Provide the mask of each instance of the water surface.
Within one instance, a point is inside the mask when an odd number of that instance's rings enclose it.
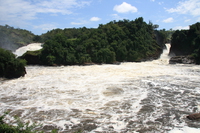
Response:
[[[10,111],[10,116],[18,116],[24,121],[34,122],[43,124],[45,131],[56,127],[61,132],[75,132],[79,130],[86,132],[137,132],[141,133],[166,132],[198,132],[200,125],[199,121],[191,121],[185,118],[188,114],[197,112],[200,105],[200,67],[196,65],[169,65],[168,50],[165,50],[160,59],[153,61],[138,63],[123,63],[120,65],[103,65],[81,66],[65,66],[57,67],[27,66],[26,68],[27,72],[26,76],[18,79],[2,81],[0,83],[0,96],[1,114],[6,111]],[[8,119],[8,121],[12,123],[12,119]]]

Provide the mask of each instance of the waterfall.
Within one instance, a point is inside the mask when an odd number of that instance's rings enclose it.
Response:
[[[34,43],[30,44],[26,46],[21,47],[14,52],[13,52],[17,57],[20,56],[21,56],[28,51],[32,51],[39,50],[43,47],[42,46],[41,47],[42,43]]]

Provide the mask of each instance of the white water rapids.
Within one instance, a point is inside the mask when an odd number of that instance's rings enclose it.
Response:
[[[9,116],[19,116],[22,120],[31,122],[42,123],[45,131],[56,127],[61,132],[76,132],[80,130],[84,132],[125,132],[156,133],[166,132],[175,133],[181,133],[185,132],[190,133],[200,132],[200,125],[199,121],[191,121],[186,118],[187,114],[199,112],[198,108],[200,104],[200,66],[196,65],[168,65],[169,58],[167,55],[169,51],[165,49],[160,59],[153,61],[138,63],[123,63],[120,65],[103,65],[81,66],[68,66],[54,67],[32,66],[26,66],[27,75],[18,79],[0,81],[0,105],[1,107],[0,114],[10,110]],[[8,120],[11,124],[13,120]]]

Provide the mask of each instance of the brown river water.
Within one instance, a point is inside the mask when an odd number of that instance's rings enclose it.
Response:
[[[10,114],[6,117],[6,121],[10,123],[14,121],[12,116],[18,116],[23,122],[41,123],[44,131],[47,132],[51,129],[56,128],[61,132],[75,132],[80,131],[85,132],[98,133],[102,132],[109,133],[123,132],[144,133],[195,133],[200,132],[200,125],[199,121],[190,121],[185,117],[189,114],[199,112],[200,106],[200,66],[196,65],[184,65],[180,64],[170,65],[168,54],[170,45],[168,43],[167,48],[158,60],[136,63],[122,63],[119,65],[110,65],[72,66],[49,67],[39,66],[26,66],[27,73],[25,77],[11,80],[0,80],[0,107],[1,105],[0,115],[9,110]]]

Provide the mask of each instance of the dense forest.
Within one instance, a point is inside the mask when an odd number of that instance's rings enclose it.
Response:
[[[148,24],[144,22],[142,16],[132,21],[126,20],[112,21],[104,25],[101,23],[97,29],[88,29],[84,27],[77,29],[74,28],[70,29],[56,29],[51,31],[44,34],[39,37],[37,37],[38,41],[45,41],[43,48],[41,52],[37,52],[41,63],[44,65],[69,65],[91,63],[112,63],[126,61],[131,62],[135,62],[154,59],[159,58],[160,54],[161,54],[167,39],[165,34],[158,31],[155,32],[154,25],[151,23]],[[25,58],[27,56],[22,56]]]
[[[35,35],[29,31],[17,28],[12,27],[7,25],[3,26],[0,25],[0,47],[5,49],[13,51],[22,46],[24,46],[30,43],[32,43],[35,37]]]
[[[200,24],[199,22],[190,26],[189,30],[179,30],[175,31],[173,35],[172,36],[171,44],[170,55],[181,56],[189,56],[195,58],[196,63],[199,64],[200,64]]]
[[[17,28],[12,27],[7,25],[3,26],[0,26],[0,47],[4,49],[0,50],[1,56],[0,54],[1,72],[0,77],[9,77],[7,78],[18,77],[16,76],[6,76],[6,74],[11,75],[16,72],[18,68],[20,68],[19,73],[23,76],[25,72],[21,71],[24,69],[25,62],[23,60],[15,59],[15,55],[12,54],[9,50],[15,50],[20,47],[34,42],[39,42],[43,43],[43,48],[40,50],[31,52],[30,50],[20,58],[26,60],[28,64],[53,65],[79,65],[95,63],[100,64],[105,63],[130,62],[137,62],[156,59],[159,57],[165,47],[165,43],[170,41],[170,37],[173,31],[157,30],[158,25],[154,25],[150,22],[147,24],[141,17],[134,20],[126,20],[112,21],[106,24],[100,24],[98,28],[88,28],[84,27],[80,28],[76,28],[54,29],[44,34],[40,35],[35,35],[29,31]]]

